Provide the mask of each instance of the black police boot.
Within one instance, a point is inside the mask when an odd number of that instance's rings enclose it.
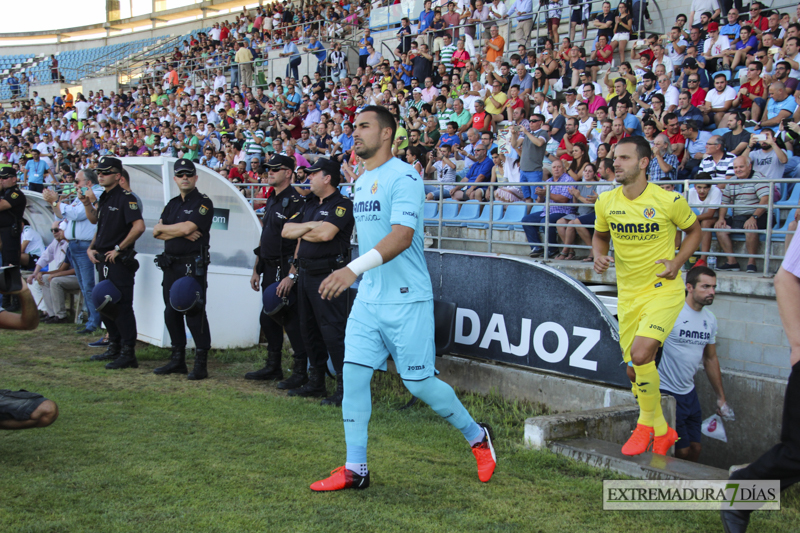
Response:
[[[135,355],[135,346],[122,346],[120,354],[116,359],[105,366],[106,369],[115,369],[138,368],[138,362]]]
[[[282,360],[282,354],[279,350],[278,352],[268,352],[265,367],[256,371],[245,373],[245,379],[254,380],[279,380],[283,379],[283,374],[281,366]]]
[[[172,347],[172,354],[169,362],[163,366],[157,368],[152,371],[156,374],[163,375],[177,373],[186,374],[188,370],[185,361],[185,348],[178,348]]]
[[[300,388],[289,390],[288,396],[311,397],[316,397],[323,398],[327,396],[327,392],[325,384],[325,374],[323,369],[312,367],[309,371],[308,382]]]
[[[89,360],[93,361],[114,360],[120,355],[121,347],[119,343],[111,341],[108,345],[107,349],[104,353],[92,356]]]
[[[7,300],[6,305],[4,309],[10,312],[18,312],[21,308],[20,303],[20,299],[14,295],[6,295],[5,297]]]
[[[278,383],[277,388],[284,390],[291,390],[299,388],[306,384],[308,380],[307,369],[307,359],[304,357],[300,358],[296,357],[295,356],[291,376],[287,379]]]
[[[337,407],[341,407],[342,402],[343,398],[343,381],[342,372],[336,374],[336,388],[334,393],[320,402],[321,405],[332,405]]]
[[[208,377],[207,366],[207,360],[208,350],[196,349],[195,354],[194,366],[192,372],[186,377],[190,380],[201,380]]]

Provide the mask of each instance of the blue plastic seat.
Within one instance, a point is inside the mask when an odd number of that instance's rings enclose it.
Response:
[[[457,217],[460,205],[459,202],[455,201],[445,200],[442,205],[441,217],[443,221],[455,219]]]
[[[493,225],[493,228],[499,230],[520,230],[523,228],[519,224],[527,213],[530,206],[532,212],[538,212],[542,210],[543,206],[531,206],[531,204],[525,203],[513,203],[506,206],[506,207],[504,216],[497,222],[499,223]]]
[[[424,216],[424,225],[429,226],[433,226],[438,225],[438,203],[426,202],[424,205],[423,218]]]
[[[720,135],[720,136],[730,131],[728,128],[719,128],[712,131],[712,135]]]
[[[469,200],[464,202],[454,221],[444,223],[445,226],[464,226],[466,221],[472,221],[476,219],[480,216],[481,206],[477,200]]]
[[[503,204],[494,204],[491,210],[488,205],[484,206],[480,217],[474,222],[470,222],[466,223],[466,227],[470,228],[487,229],[489,226],[488,222],[491,220],[494,221],[499,221],[503,216]],[[491,229],[495,228],[494,223]],[[492,215],[490,219],[490,214]]]
[[[788,209],[793,210],[794,207],[800,205],[800,186],[795,185],[791,191],[791,193],[788,198],[785,198],[786,194],[784,189],[782,189],[782,199],[774,203],[774,208],[778,222],[780,222],[782,213]],[[783,186],[788,188],[788,184],[781,184]]]

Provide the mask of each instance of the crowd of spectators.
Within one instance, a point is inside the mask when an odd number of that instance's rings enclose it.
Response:
[[[558,35],[561,1],[550,3],[545,35],[532,23],[539,8],[529,0],[515,0],[514,4],[455,1],[433,3],[427,0],[417,18],[402,18],[393,36],[378,47],[369,29],[357,30],[359,22],[381,3],[344,6],[309,2],[301,10],[279,4],[240,14],[233,23],[219,24],[145,70],[138,86],[115,94],[102,91],[45,99],[20,100],[1,111],[0,148],[7,163],[18,165],[21,180],[33,188],[55,181],[65,181],[103,155],[184,157],[217,171],[235,183],[255,185],[244,190],[258,210],[269,193],[263,162],[272,152],[291,156],[298,163],[297,184],[305,182],[303,169],[322,156],[341,161],[346,181],[354,180],[364,168],[353,152],[352,122],[359,110],[368,105],[385,105],[399,122],[393,153],[413,165],[422,178],[448,184],[427,187],[428,199],[544,202],[545,189],[535,183],[548,180],[565,184],[550,189],[549,211],[531,211],[530,220],[557,223],[591,223],[592,188],[612,177],[615,144],[626,136],[645,136],[654,150],[648,173],[653,180],[695,179],[700,172],[720,181],[736,176],[733,159],[741,155],[758,177],[793,177],[800,161],[798,142],[800,59],[800,23],[787,14],[763,12],[759,2],[752,3],[749,18],[733,8],[722,15],[716,0],[694,0],[689,16],[679,15],[667,37],[638,32],[636,17],[644,6],[602,3],[596,15],[585,5],[573,5],[568,35]],[[250,65],[276,47],[289,61],[284,76],[258,82]],[[329,23],[352,23],[359,54],[359,64],[350,64],[340,42],[332,39]],[[555,227],[547,239],[554,245],[559,234],[565,246],[560,255],[573,258],[572,243],[586,233]],[[298,76],[298,61],[310,61],[313,54],[318,64],[312,75]],[[541,254],[538,231],[528,227],[533,256]],[[596,31],[593,38],[572,42],[578,28]],[[721,183],[706,194],[714,199],[725,186]],[[394,50],[394,57],[384,57],[381,51]]]

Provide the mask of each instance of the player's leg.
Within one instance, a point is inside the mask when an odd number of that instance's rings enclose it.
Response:
[[[701,451],[701,433],[702,415],[696,389],[684,395],[667,392],[676,399],[676,416],[675,429],[678,434],[679,438],[675,445],[675,457],[682,459],[697,462]]]
[[[333,471],[331,476],[312,484],[311,489],[317,491],[330,491],[350,488],[359,489],[367,488],[369,484],[369,472],[367,466],[367,452],[368,426],[371,415],[371,405],[370,382],[374,369],[384,369],[389,353],[383,341],[379,327],[379,317],[380,309],[390,306],[377,306],[364,303],[357,299],[348,318],[345,335],[345,362],[343,366],[343,377],[344,391],[342,403],[342,412],[347,448],[347,459],[345,465]]]
[[[407,389],[415,396],[427,404],[438,414],[461,432],[470,445],[478,463],[479,479],[484,482],[488,482],[494,471],[496,460],[491,435],[485,427],[475,421],[457,397],[452,387],[435,377],[435,333],[433,315],[433,300],[392,307],[398,308],[394,314],[396,319],[386,325],[383,331],[389,351],[393,354],[398,371]]]
[[[653,452],[663,455],[679,437],[675,430],[669,427],[663,415],[661,407],[660,379],[656,365],[656,354],[672,329],[683,304],[683,293],[677,293],[661,295],[657,298],[648,299],[642,298],[642,313],[631,349],[630,356],[636,376],[636,383],[640,413],[638,425],[653,428]],[[628,446],[630,456],[641,452],[639,446]]]

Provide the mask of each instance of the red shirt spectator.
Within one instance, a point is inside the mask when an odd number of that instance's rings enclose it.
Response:
[[[285,123],[288,125],[293,125],[294,127],[289,133],[293,139],[300,139],[302,130],[302,123],[300,118],[296,115]]]
[[[490,124],[492,120],[490,115],[484,111],[474,114],[472,118],[473,127],[480,132],[485,131],[484,129],[487,123]],[[489,126],[489,131],[491,131],[491,126]]]
[[[230,32],[229,28],[225,25],[223,25],[220,30],[220,41],[223,41],[227,40],[228,36],[229,36]]]
[[[579,132],[575,132],[569,139],[569,142],[574,145],[576,143],[583,143],[588,145],[587,140],[583,134]],[[567,161],[571,161],[574,159],[570,153],[565,153],[560,156],[560,159]],[[565,144],[566,135],[557,146],[559,150],[566,149]]]
[[[701,87],[697,87],[699,88],[692,94],[690,90],[691,98],[691,105],[699,108],[704,104],[706,95],[707,95],[707,91]]]
[[[741,98],[741,108],[750,109],[753,104],[753,98],[764,98],[765,92],[765,87],[763,81],[760,77],[754,84],[748,83],[742,84],[739,90],[744,89],[748,92],[748,96],[740,92]]]
[[[229,181],[239,180],[239,182],[244,182],[244,177],[240,170],[239,170],[238,166],[231,168],[229,172],[227,177]]]
[[[761,11],[760,7],[751,4],[751,14],[757,11],[758,16],[749,20],[747,25],[750,25],[761,30],[762,32],[767,30],[769,27],[769,22],[768,18],[761,16]]]
[[[612,136],[610,140],[609,144],[613,145],[617,144],[621,139],[631,136],[627,132],[623,132],[618,139],[616,136]]]

